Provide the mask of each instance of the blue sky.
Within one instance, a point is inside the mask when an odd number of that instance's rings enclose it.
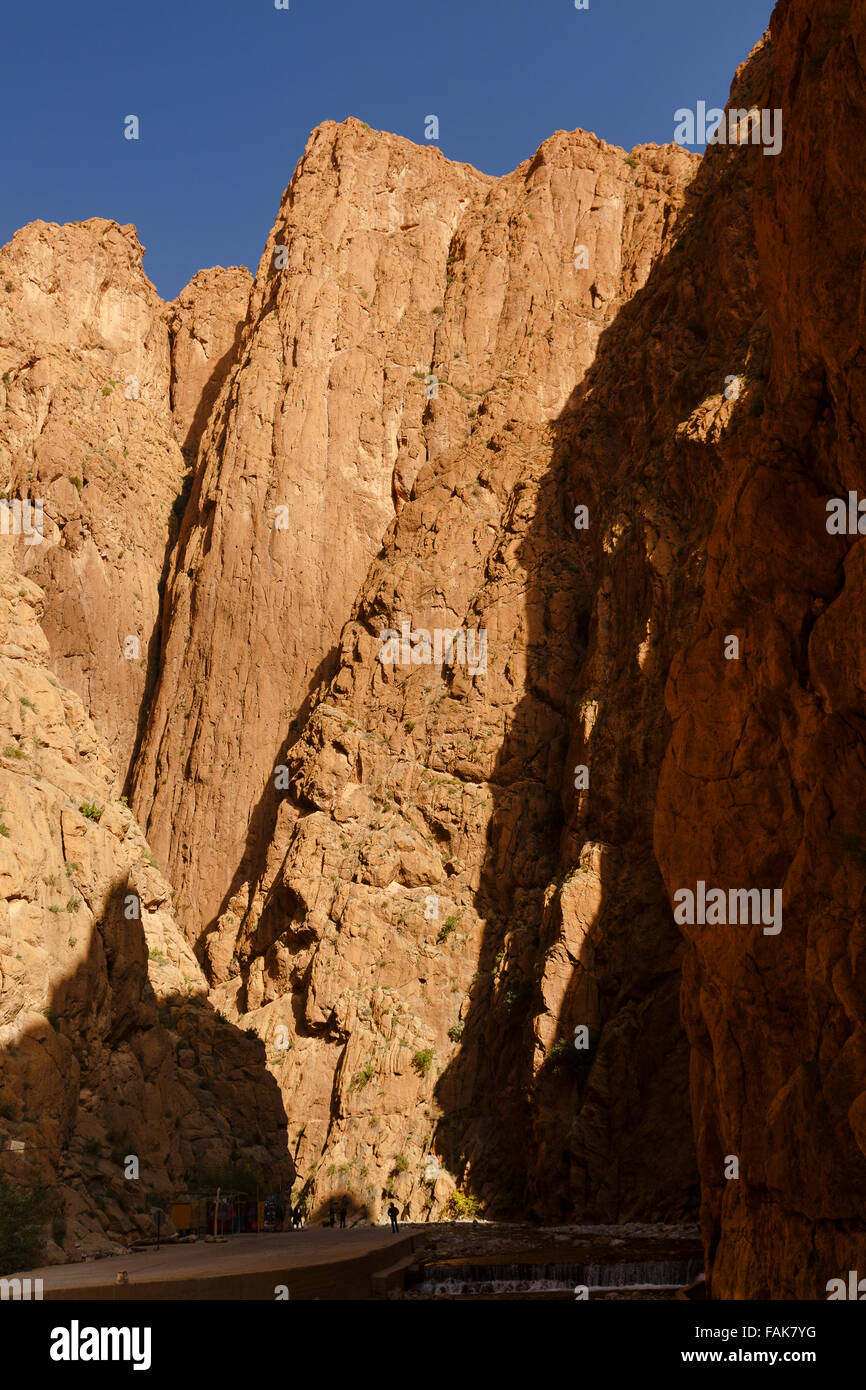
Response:
[[[702,100],[723,107],[733,73],[766,28],[771,0],[691,0],[593,0],[584,12],[568,0],[290,0],[290,9],[276,11],[273,0],[77,0],[33,0],[5,6],[0,47],[0,125],[4,133],[0,201],[0,245],[28,220],[69,221],[101,216],[135,224],[146,248],[145,270],[165,299],[174,297],[197,269],[215,264],[256,266],[284,189],[315,124],[350,115],[423,144],[425,116],[438,115],[442,153],[496,175],[512,170],[555,130],[581,127],[622,146],[673,139],[674,111]],[[140,117],[140,140],[124,139],[124,116]]]

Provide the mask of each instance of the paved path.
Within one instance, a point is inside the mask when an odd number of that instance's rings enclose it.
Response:
[[[113,1283],[118,1270],[127,1270],[130,1286],[226,1276],[242,1278],[246,1275],[326,1266],[399,1246],[419,1227],[401,1226],[399,1235],[392,1234],[389,1227],[368,1227],[344,1230],[316,1227],[296,1232],[245,1234],[228,1237],[225,1243],[209,1243],[202,1240],[191,1244],[163,1246],[160,1251],[132,1252],[92,1261],[44,1268],[18,1273],[17,1278],[42,1277],[46,1294],[51,1290],[67,1290],[73,1299],[76,1290]]]

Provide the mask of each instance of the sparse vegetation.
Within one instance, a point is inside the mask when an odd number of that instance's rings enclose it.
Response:
[[[433,1048],[426,1048],[420,1050],[415,1053],[412,1059],[412,1065],[417,1074],[422,1078],[426,1077],[430,1070],[432,1063],[434,1052]]]
[[[449,1027],[448,1035],[451,1040],[456,1043],[462,1038],[465,1026],[464,1019],[459,1019]]]
[[[86,799],[78,808],[81,814],[86,818],[96,823],[98,823],[103,813],[104,808],[100,807],[95,803]]]
[[[362,1068],[355,1072],[350,1085],[350,1091],[357,1091],[363,1089],[374,1078],[376,1071],[374,1060],[369,1059]]]
[[[455,929],[459,921],[459,915],[452,914],[448,916],[439,931],[436,938],[438,943],[444,943],[448,937]]]

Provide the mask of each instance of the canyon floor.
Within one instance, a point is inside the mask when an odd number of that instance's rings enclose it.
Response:
[[[211,1298],[274,1299],[283,1284],[290,1299],[367,1298],[379,1296],[408,1300],[529,1297],[573,1300],[577,1281],[588,1278],[591,1298],[674,1298],[685,1279],[696,1279],[702,1260],[698,1227],[635,1223],[619,1226],[566,1226],[542,1228],[532,1224],[469,1222],[402,1225],[396,1236],[386,1227],[363,1222],[345,1230],[319,1225],[295,1232],[236,1235],[219,1242],[170,1243],[156,1249],[29,1271],[21,1277],[42,1278],[47,1299],[114,1299],[181,1300]],[[127,1284],[114,1283],[122,1271],[127,1275]]]

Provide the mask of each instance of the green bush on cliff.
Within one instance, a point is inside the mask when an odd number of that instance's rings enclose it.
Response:
[[[432,1062],[434,1053],[432,1048],[426,1048],[416,1052],[413,1057],[412,1062],[413,1068],[420,1077],[426,1077],[430,1069]]]
[[[50,1218],[52,1204],[48,1193],[42,1188],[29,1189],[13,1184],[0,1176],[0,1277],[38,1264],[44,1246],[44,1236],[40,1229]]]

